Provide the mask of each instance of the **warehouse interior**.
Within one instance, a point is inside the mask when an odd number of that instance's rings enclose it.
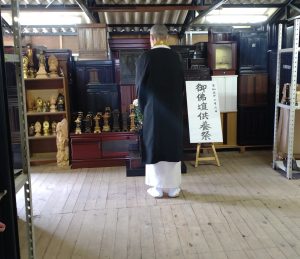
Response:
[[[242,258],[300,258],[299,180],[300,172],[300,93],[298,59],[300,28],[300,0],[294,0],[166,0],[21,0],[15,1],[1,0],[1,46],[0,129],[1,147],[0,156],[2,168],[0,174],[0,259],[25,258]],[[154,24],[165,24],[168,29],[168,45],[180,57],[187,85],[201,82],[216,85],[218,92],[218,119],[221,139],[212,137],[209,141],[192,141],[191,116],[185,103],[182,108],[184,119],[182,180],[180,196],[174,199],[166,197],[156,199],[148,195],[145,183],[145,166],[141,160],[141,126],[134,102],[136,98],[135,63],[139,56],[150,49],[149,31]]]

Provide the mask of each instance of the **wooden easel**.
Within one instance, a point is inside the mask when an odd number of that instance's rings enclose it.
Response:
[[[216,161],[217,166],[220,166],[220,164],[216,151],[215,147],[213,143],[208,143],[202,144],[203,146],[201,147],[201,143],[198,143],[197,145],[196,158],[195,163],[195,167],[198,167],[198,163],[202,161]],[[213,151],[214,156],[200,157],[200,153],[201,149],[204,150],[209,150],[209,149]]]

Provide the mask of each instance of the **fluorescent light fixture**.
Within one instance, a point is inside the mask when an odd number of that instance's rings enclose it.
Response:
[[[220,8],[212,11],[203,18],[201,23],[225,24],[252,24],[265,22],[277,9],[275,8]]]
[[[229,24],[242,24],[251,23],[249,24],[257,23],[261,23],[267,20],[268,18],[268,16],[264,15],[227,15],[221,14],[223,15],[210,15],[206,16],[206,21],[210,23]]]
[[[86,15],[82,12],[38,12],[20,11],[19,14],[19,19],[20,25],[32,25],[30,26],[42,25],[46,26],[53,25],[73,25],[90,22],[90,21]],[[0,14],[2,15],[2,16],[11,26],[11,12],[4,12]]]
[[[65,12],[44,12],[43,11],[42,16],[40,12],[20,12],[20,24],[23,25],[69,25],[80,24],[82,20],[81,15],[81,13]]]
[[[249,25],[241,25],[239,26],[232,26],[233,28],[238,29],[247,29],[252,27]]]

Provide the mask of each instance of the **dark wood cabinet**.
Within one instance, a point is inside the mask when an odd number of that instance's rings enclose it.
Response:
[[[254,107],[240,107],[238,113],[237,119],[238,121],[238,125],[237,140],[239,145],[271,145],[273,140],[272,128],[273,120],[270,109],[265,106],[258,106]]]
[[[237,60],[238,64],[238,73],[251,73],[267,72],[267,52],[268,48],[267,33],[262,31],[260,32],[249,32],[240,32],[234,33],[234,38],[238,44],[238,56]]]
[[[124,166],[127,159],[128,159],[129,153],[131,146],[136,146],[138,142],[138,135],[133,132],[101,132],[103,133],[89,134],[70,134],[71,143],[72,161],[71,168],[94,167],[119,166]]]
[[[239,78],[238,89],[238,99],[237,101],[239,106],[249,106],[253,107],[256,106],[267,105],[268,103],[268,74],[266,73],[263,73],[259,74],[243,74],[239,75],[238,80]]]
[[[273,115],[272,108],[270,104],[268,81],[268,73],[261,73],[259,74],[243,74],[239,75],[238,92],[238,104],[237,127],[237,141],[239,145],[272,145],[272,135]]]
[[[114,71],[114,66],[113,61],[109,60],[96,60],[94,61],[75,61],[75,82],[76,86],[74,90],[74,99],[76,100],[76,104],[73,107],[73,112],[81,111],[85,114],[88,112],[104,112],[104,110],[99,110],[99,108],[96,104],[99,102],[98,96],[108,101],[107,95],[110,91],[114,97],[116,90]],[[117,106],[119,110],[119,102],[116,106]],[[106,104],[111,107],[113,106],[108,105],[109,103]],[[96,103],[95,100],[98,100]],[[90,100],[91,102],[87,101]]]

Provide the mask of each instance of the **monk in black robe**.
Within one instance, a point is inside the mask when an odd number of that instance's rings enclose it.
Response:
[[[154,197],[162,197],[164,192],[168,193],[169,197],[176,197],[180,194],[181,174],[181,159],[183,146],[182,137],[183,132],[182,123],[182,109],[185,85],[184,73],[180,61],[179,56],[166,45],[166,41],[168,36],[168,29],[163,25],[154,25],[150,31],[151,50],[144,52],[138,59],[136,63],[136,83],[138,100],[138,104],[143,115],[142,157],[143,162],[146,164],[146,184],[152,186],[147,192]]]

